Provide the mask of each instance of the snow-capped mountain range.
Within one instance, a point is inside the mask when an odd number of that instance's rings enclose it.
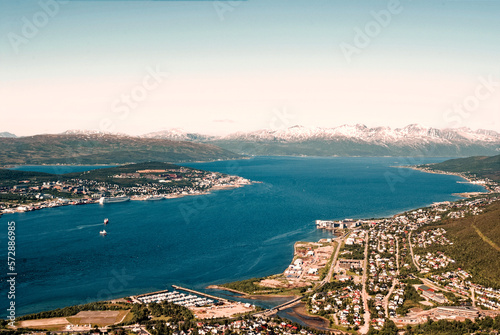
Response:
[[[187,132],[178,128],[150,133],[140,136],[132,136],[125,134],[80,130],[69,130],[57,136],[73,137],[80,141],[90,141],[101,140],[122,143],[129,141],[151,140],[155,141],[168,140],[171,145],[182,144],[209,144],[237,154],[250,155],[330,156],[425,156],[448,157],[496,155],[500,153],[500,133],[489,130],[472,130],[468,128],[457,128],[439,129],[412,124],[402,128],[378,127],[370,128],[364,125],[344,125],[332,128],[295,126],[276,130],[261,130],[249,132],[239,132],[223,136],[214,136]],[[16,135],[8,133],[0,133],[0,138],[10,137],[14,140]],[[24,141],[29,139],[22,137],[18,137],[18,141]]]
[[[353,139],[362,141],[380,143],[387,143],[401,141],[422,141],[420,140],[447,142],[461,141],[480,142],[485,142],[489,143],[494,142],[500,143],[500,134],[494,131],[488,130],[479,130],[473,131],[468,128],[448,129],[427,128],[416,124],[412,124],[402,128],[391,129],[390,127],[381,127],[369,128],[364,125],[357,124],[355,125],[344,125],[333,128],[327,128],[315,127],[309,128],[301,126],[297,126],[276,130],[261,130],[250,132],[239,132],[224,136],[212,136],[187,132],[179,128],[149,133],[141,136],[147,138],[159,138],[183,141],[197,140],[201,141],[214,140],[235,140],[258,141],[301,142],[303,141],[318,140]]]
[[[402,128],[378,127],[370,128],[364,125],[344,125],[332,128],[294,126],[289,128],[273,130],[261,130],[250,132],[239,132],[224,136],[211,136],[194,133],[189,133],[177,128],[142,135],[147,138],[158,138],[182,141],[209,142],[228,150],[243,154],[268,155],[317,155],[321,156],[342,155],[361,155],[365,156],[396,155],[460,156],[498,154],[500,146],[500,134],[494,131],[486,130],[473,130],[466,128],[442,129],[433,128],[412,124]]]

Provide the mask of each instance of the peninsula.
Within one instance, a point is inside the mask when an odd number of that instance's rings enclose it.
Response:
[[[205,194],[212,190],[240,187],[252,182],[241,177],[180,166],[168,163],[156,162],[145,163],[131,164],[82,172],[58,175],[45,173],[0,169],[0,213],[22,212],[67,205],[77,205],[95,203],[104,198],[126,197],[132,200],[159,200],[166,198]]]

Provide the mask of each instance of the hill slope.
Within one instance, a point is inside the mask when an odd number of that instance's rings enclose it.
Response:
[[[40,135],[16,138],[0,138],[0,162],[4,165],[15,164],[120,164],[134,162],[161,161],[177,162],[188,161],[204,161],[237,158],[241,156],[211,144],[173,141],[162,139],[150,139],[126,136],[103,134],[59,134],[57,135]]]
[[[436,170],[448,172],[453,172],[475,174],[479,177],[484,177],[496,181],[500,181],[500,154],[495,156],[478,156],[448,160],[440,163],[425,165],[425,167],[432,170]]]
[[[500,287],[500,203],[497,201],[486,207],[483,213],[475,216],[470,216],[458,219],[444,219],[441,225],[433,225],[425,226],[425,230],[439,227],[443,228],[447,231],[446,235],[453,243],[453,245],[441,246],[436,246],[436,251],[442,251],[448,256],[456,261],[457,267],[461,267],[472,274],[475,279],[482,285],[498,288]],[[428,251],[432,251],[431,247]]]
[[[20,183],[20,181],[25,180],[35,181],[42,182],[54,180],[57,180],[58,176],[53,174],[40,172],[22,171],[13,170],[5,169],[0,169],[0,187],[10,187]]]

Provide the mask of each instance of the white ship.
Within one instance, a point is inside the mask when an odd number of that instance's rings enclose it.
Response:
[[[101,232],[100,230],[100,235],[104,236],[108,235],[107,234],[106,230],[102,230]]]
[[[149,201],[162,200],[165,198],[162,196],[156,196],[150,195],[152,196],[148,196],[145,200]]]
[[[100,204],[112,203],[125,202],[130,200],[131,199],[127,196],[119,196],[117,197],[101,197],[99,201]]]

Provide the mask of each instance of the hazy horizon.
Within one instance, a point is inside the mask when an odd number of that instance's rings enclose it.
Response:
[[[1,130],[23,136],[79,129],[139,135],[164,129],[181,128],[189,132],[218,135],[267,129],[281,129],[296,125],[331,128],[346,124],[363,124],[369,127],[386,126],[399,129],[413,123],[441,129],[462,127],[500,131],[500,20],[500,1],[378,1],[364,2],[342,1],[182,1],[66,1],[48,0],[15,2],[0,0],[0,68]]]

